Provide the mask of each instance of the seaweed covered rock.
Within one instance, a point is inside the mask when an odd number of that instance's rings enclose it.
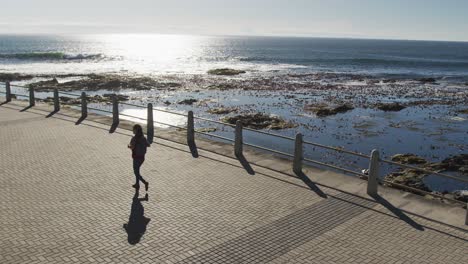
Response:
[[[30,86],[35,88],[38,91],[51,91],[55,88],[62,90],[82,90],[93,91],[102,90],[117,91],[122,89],[141,90],[149,90],[154,88],[165,89],[182,86],[181,84],[170,82],[159,82],[149,77],[119,76],[121,75],[102,75],[92,74],[87,76],[87,78],[60,83],[59,82],[43,81],[30,84]]]
[[[40,81],[35,83],[29,84],[28,86],[35,89],[40,89],[44,87],[56,87],[59,83],[57,79],[56,78],[52,78],[54,79],[44,81]]]
[[[464,114],[468,114],[468,108],[464,109],[463,109],[456,111],[459,113]]]
[[[199,101],[196,99],[185,99],[180,101],[179,100],[178,104],[190,105],[194,105],[192,104]]]
[[[429,170],[430,169],[438,171],[457,171],[461,173],[468,173],[468,154],[459,154],[461,155],[452,156],[443,160],[443,161],[435,163],[432,163],[427,166]]]
[[[205,128],[201,128],[195,129],[196,132],[205,133],[209,133],[216,132],[217,130],[217,128],[211,127],[203,127]]]
[[[14,81],[29,80],[33,78],[35,77],[32,75],[28,75],[17,73],[0,73],[0,82]]]
[[[221,75],[230,76],[242,74],[247,72],[246,71],[233,69],[227,68],[219,68],[221,69],[216,69],[210,70],[209,69],[208,74],[213,75]]]
[[[420,81],[422,83],[435,83],[436,81],[436,79],[432,78],[422,78],[417,81]]]
[[[291,128],[298,126],[283,119],[275,116],[268,115],[261,113],[257,113],[255,114],[249,114],[239,115],[231,117],[224,117],[221,121],[231,124],[235,124],[239,119],[243,126],[248,127],[254,129],[268,129],[277,130]]]
[[[117,97],[118,101],[127,101],[129,100],[129,96],[124,95],[120,94],[115,94],[116,97]],[[114,95],[114,94],[103,94],[102,96],[106,98],[109,98],[110,101]]]
[[[378,103],[380,104],[376,104],[376,108],[383,111],[400,111],[406,108],[407,107],[399,103]]]
[[[355,108],[349,105],[345,104],[344,104],[332,107],[322,104],[320,105],[307,105],[305,108],[306,111],[310,111],[317,115],[317,116],[322,117],[333,115],[335,115],[339,113],[344,113],[346,112],[354,109]]]
[[[391,157],[392,162],[393,161],[398,162],[404,164],[426,164],[427,162],[425,159],[413,154],[397,154]]]
[[[237,112],[238,109],[236,108],[228,108],[221,107],[217,108],[212,108],[206,111],[211,114],[218,114],[216,115],[224,114],[228,114],[233,112]]]
[[[433,191],[427,186],[424,184],[423,180],[427,175],[426,173],[419,170],[411,169],[407,169],[401,170],[393,172],[385,176],[386,181],[385,185],[396,188],[407,190],[404,188],[397,185],[403,185],[420,190],[427,192]]]

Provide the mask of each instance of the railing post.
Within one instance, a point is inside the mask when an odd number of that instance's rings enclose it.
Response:
[[[5,84],[6,92],[6,102],[11,102],[11,90],[10,83],[8,80]]]
[[[119,124],[119,104],[117,96],[114,94],[112,98],[113,108],[113,124],[111,125],[115,126]]]
[[[468,225],[468,202],[467,202],[466,217],[465,221],[465,225]]]
[[[35,88],[31,87],[29,89],[29,107],[31,107],[35,106],[35,102],[34,89]]]
[[[372,196],[373,195],[377,195],[378,193],[378,184],[379,164],[379,154],[378,150],[374,149],[373,151],[372,149],[370,160],[368,173],[368,177],[367,194]]]
[[[296,136],[295,141],[294,157],[293,164],[293,172],[298,175],[302,173],[303,150],[303,135],[300,133],[299,132]]]
[[[86,93],[84,92],[82,92],[81,97],[81,106],[82,114],[81,119],[85,119],[86,118],[88,114],[87,107],[87,102]]]
[[[154,130],[153,111],[153,105],[150,103],[148,103],[147,124],[147,140],[149,143],[153,143],[154,134]]]
[[[54,111],[57,112],[60,110],[60,106],[59,95],[58,90],[56,87],[53,92],[54,96]]]
[[[188,113],[187,126],[187,144],[190,145],[194,145],[195,141],[195,135],[194,124],[194,120],[193,111],[189,111]]]
[[[242,124],[240,120],[237,120],[235,130],[235,137],[234,152],[237,157],[239,157],[243,156],[243,128]]]

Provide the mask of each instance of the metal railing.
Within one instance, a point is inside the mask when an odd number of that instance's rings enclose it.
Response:
[[[61,92],[54,88],[54,109],[60,109],[60,95],[73,96],[74,99],[81,99],[81,104],[75,105],[81,107],[82,114],[81,118],[86,118],[88,109],[113,114],[113,127],[119,123],[119,116],[123,116],[137,119],[147,121],[147,132],[148,140],[152,143],[154,134],[154,123],[185,130],[187,131],[187,142],[194,141],[194,134],[198,134],[215,138],[230,142],[234,142],[234,153],[238,156],[243,154],[243,145],[291,158],[293,158],[293,172],[298,173],[302,172],[303,161],[351,174],[363,178],[367,178],[368,183],[367,188],[367,193],[371,195],[377,194],[378,190],[378,183],[383,183],[413,192],[431,196],[457,203],[465,205],[464,202],[448,198],[435,193],[431,193],[404,185],[385,180],[380,180],[378,176],[380,163],[384,163],[402,168],[417,170],[432,175],[468,183],[468,179],[458,177],[418,167],[392,161],[380,158],[378,150],[373,150],[370,155],[312,142],[302,140],[302,134],[297,134],[295,138],[245,127],[238,120],[235,125],[230,123],[194,116],[192,111],[186,114],[155,108],[150,103],[146,106],[118,101],[117,95],[112,96],[113,111],[104,110],[87,106],[87,97],[84,91],[81,95],[65,92]],[[303,157],[303,146],[304,144],[351,155],[362,158],[369,159],[368,174],[358,172],[337,166]],[[278,138],[289,140],[294,142],[294,154],[292,154],[265,147],[243,142],[243,130],[249,131]],[[235,128],[234,139],[210,133],[194,130],[194,119],[205,121]],[[12,96],[29,97],[29,107],[35,106],[34,88],[16,85],[5,82],[5,90],[6,102],[11,102]],[[187,127],[183,127],[153,120],[153,112],[156,111],[187,117]],[[148,108],[148,114],[147,118],[140,117],[119,113],[119,104],[140,108]],[[25,88],[29,90],[29,96],[11,93],[11,87]],[[466,225],[468,225],[468,207],[467,209]]]

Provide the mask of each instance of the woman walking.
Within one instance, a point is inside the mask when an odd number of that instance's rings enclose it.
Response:
[[[141,181],[145,185],[145,189],[147,192],[149,183],[145,180],[143,178],[140,173],[140,168],[144,161],[147,148],[150,146],[143,134],[142,127],[136,123],[133,128],[133,132],[135,136],[131,140],[128,146],[132,151],[133,165],[134,172],[136,179],[136,183],[131,186],[138,190],[140,188],[139,181]]]

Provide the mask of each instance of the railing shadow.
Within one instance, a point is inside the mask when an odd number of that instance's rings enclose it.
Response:
[[[56,110],[55,110],[53,111],[46,116],[46,118],[50,118],[51,117],[60,111]]]
[[[119,123],[113,123],[110,128],[109,130],[109,134],[110,132],[111,134],[115,132],[118,127]]]
[[[20,110],[20,112],[24,112],[28,110],[34,106],[29,105],[31,106],[28,106]]]
[[[369,195],[377,202],[386,208],[390,211],[396,216],[417,230],[422,231],[424,231],[424,228],[409,217],[401,210],[392,205],[391,203],[384,198],[378,194],[374,194],[376,195]]]
[[[86,116],[81,116],[75,123],[75,125],[80,125],[86,118]]]
[[[6,101],[5,101],[1,103],[0,102],[0,106],[10,103]]]
[[[247,172],[247,173],[251,175],[255,175],[255,171],[253,169],[250,165],[249,163],[244,156],[244,155],[240,154],[242,155],[236,155],[236,156],[238,160],[242,166]]]
[[[126,231],[128,235],[128,243],[132,245],[139,243],[147,228],[147,226],[151,219],[144,216],[144,208],[141,202],[144,201],[148,201],[148,194],[146,194],[144,198],[139,198],[139,191],[135,189],[135,193],[132,200],[131,210],[129,218],[128,223],[124,224],[123,227]]]
[[[309,188],[309,189],[313,191],[318,195],[323,198],[327,198],[328,196],[313,182],[310,179],[305,173],[301,172],[300,173],[296,173],[296,174]]]
[[[198,150],[195,142],[190,142],[189,140],[188,144],[190,151],[192,155],[192,157],[197,158],[199,157]]]

